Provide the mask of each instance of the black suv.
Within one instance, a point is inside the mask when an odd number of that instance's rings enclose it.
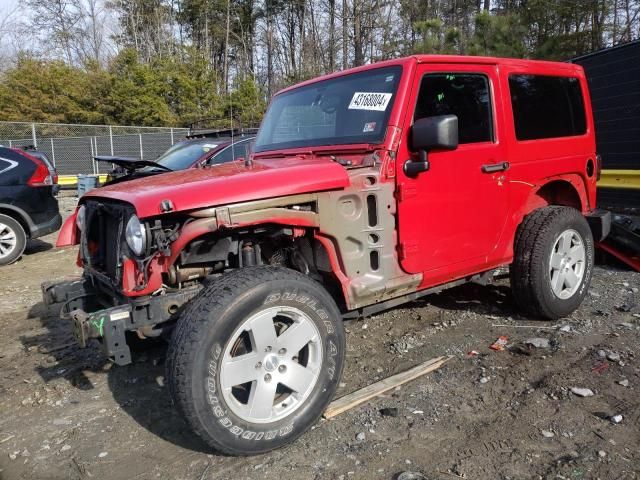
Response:
[[[61,222],[57,201],[53,194],[53,188],[54,180],[46,164],[41,160],[23,151],[0,146],[0,265],[10,264],[20,257],[25,249],[27,240],[43,236],[60,228]]]

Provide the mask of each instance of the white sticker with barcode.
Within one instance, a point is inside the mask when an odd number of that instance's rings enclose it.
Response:
[[[110,315],[110,319],[111,321],[115,321],[123,319],[128,319],[130,315],[128,311],[124,310],[126,311],[120,311],[111,313]]]
[[[349,109],[382,111],[385,111],[393,94],[391,93],[361,92],[355,92],[349,105]]]

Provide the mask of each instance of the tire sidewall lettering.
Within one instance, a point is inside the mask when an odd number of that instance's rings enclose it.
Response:
[[[583,277],[583,281],[577,293],[581,296],[584,294],[590,283],[594,261],[594,247],[592,238],[589,236],[584,239],[585,243],[586,251],[586,266],[585,273]]]
[[[284,437],[293,431],[294,425],[292,422],[284,427],[267,431],[254,431],[245,429],[234,423],[227,415],[227,411],[222,406],[223,404],[217,394],[217,386],[218,366],[220,355],[222,348],[219,344],[215,344],[211,350],[212,352],[207,370],[208,376],[205,380],[207,387],[207,393],[206,398],[212,413],[218,419],[218,423],[226,429],[233,435],[249,441],[272,440],[278,436]]]
[[[266,298],[263,304],[268,305],[273,304],[279,301],[287,301],[296,302],[312,310],[324,322],[320,322],[324,325],[327,334],[333,334],[335,331],[327,313],[324,309],[318,306],[318,301],[310,294],[293,290],[295,291],[283,290],[285,291],[271,293]]]

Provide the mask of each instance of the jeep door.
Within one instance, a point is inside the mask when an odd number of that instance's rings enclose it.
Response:
[[[397,161],[399,234],[399,255],[403,269],[411,273],[425,272],[423,286],[429,283],[438,283],[474,271],[481,271],[490,264],[506,220],[509,193],[508,166],[504,142],[500,140],[504,114],[496,65],[446,64],[418,64]],[[418,153],[409,150],[410,127],[415,120],[425,117],[454,114],[458,117],[459,145],[455,150],[428,152],[429,169],[412,177],[405,175],[402,165],[407,161],[418,159]]]

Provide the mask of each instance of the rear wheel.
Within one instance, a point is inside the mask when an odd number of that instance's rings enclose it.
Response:
[[[555,319],[568,315],[579,307],[588,289],[592,274],[594,259],[594,247],[592,235],[586,220],[578,210],[569,207],[551,206],[537,210],[526,217],[518,229],[514,249],[514,260],[510,271],[511,283],[515,299],[521,309],[534,316],[550,319]]]
[[[334,394],[341,374],[344,356],[344,335],[341,315],[334,301],[320,285],[298,272],[278,267],[252,267],[226,274],[207,287],[185,310],[178,322],[168,354],[167,374],[172,395],[176,404],[196,433],[214,448],[224,453],[236,455],[256,454],[277,448],[294,440],[317,420]]]
[[[22,254],[25,248],[27,239],[26,234],[22,226],[13,218],[0,213],[0,265],[7,265],[16,261]]]

